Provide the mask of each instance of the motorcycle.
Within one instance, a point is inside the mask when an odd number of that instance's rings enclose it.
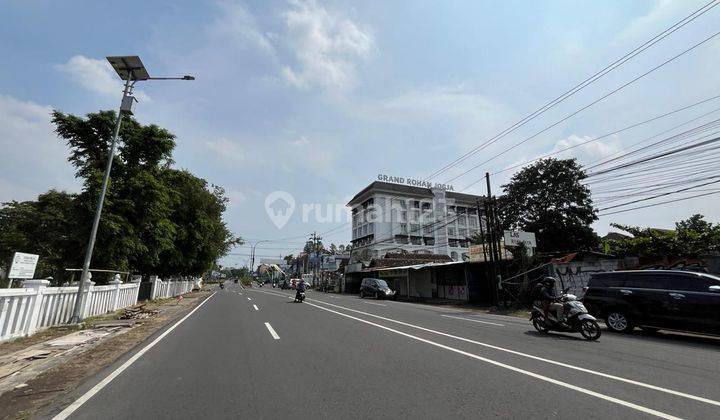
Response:
[[[297,292],[296,295],[294,302],[298,303],[302,303],[305,299],[305,292]]]
[[[224,284],[222,283],[220,283],[219,286],[220,289],[224,289]]]
[[[580,332],[585,339],[592,341],[599,339],[601,332],[599,325],[596,318],[589,314],[583,303],[579,301],[575,295],[567,293],[570,288],[566,288],[556,302],[562,303],[565,319],[561,321],[555,319],[553,314],[549,312],[546,319],[542,305],[539,301],[534,302],[530,319],[535,329],[542,333],[546,333],[551,330],[562,332]]]

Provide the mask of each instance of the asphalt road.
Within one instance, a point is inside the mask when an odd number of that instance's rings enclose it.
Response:
[[[293,303],[288,292],[270,288],[243,290],[234,285],[218,292],[173,329],[151,339],[80,388],[70,400],[76,402],[60,415],[75,419],[166,418],[502,418],[720,418],[720,340],[671,333],[620,335],[605,332],[598,342],[588,342],[573,334],[537,334],[527,321],[518,318],[485,315],[409,303],[360,299],[354,296],[309,292],[305,304]]]

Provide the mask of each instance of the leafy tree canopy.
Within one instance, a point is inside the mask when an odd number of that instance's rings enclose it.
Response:
[[[197,275],[211,267],[214,261],[226,254],[233,245],[242,243],[242,239],[233,236],[222,219],[228,201],[222,188],[214,186],[186,171],[171,168],[175,137],[172,133],[155,125],[143,125],[130,117],[124,117],[122,124],[93,256],[92,267],[161,275]],[[77,268],[81,265],[106,165],[116,114],[112,111],[102,111],[82,117],[54,111],[51,117],[58,135],[70,148],[68,160],[76,169],[76,176],[84,181],[82,191],[78,194],[51,191],[38,197],[37,201],[5,203],[0,210],[0,226],[3,232],[12,232],[0,239],[0,256],[5,265],[13,251],[35,252],[41,255],[40,261],[50,266],[59,275],[64,268]]]
[[[540,160],[516,173],[507,184],[502,186],[504,194],[498,201],[498,211],[503,228],[535,232],[539,251],[571,251],[597,248],[599,239],[590,226],[597,218],[597,212],[593,205],[589,189],[581,181],[587,177],[574,158],[562,160],[550,158]]]

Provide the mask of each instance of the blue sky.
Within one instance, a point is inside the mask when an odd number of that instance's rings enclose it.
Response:
[[[64,144],[53,135],[48,116],[51,109],[80,114],[118,107],[121,86],[103,60],[108,55],[140,55],[153,76],[196,74],[195,82],[156,82],[140,84],[136,118],[166,127],[177,135],[176,164],[226,188],[231,201],[225,218],[234,232],[250,239],[294,238],[259,247],[259,256],[294,252],[308,233],[340,227],[341,223],[303,222],[299,208],[304,203],[342,204],[381,173],[422,179],[698,8],[707,1],[415,1],[411,2],[287,1],[127,1],[120,4],[86,0],[67,2],[33,0],[0,2],[0,47],[4,59],[0,72],[0,201],[31,199],[51,187],[77,191]],[[714,40],[504,156],[452,182],[459,189],[490,172],[720,93],[716,57],[720,56],[720,41]],[[552,110],[437,179],[441,183],[577,109],[716,31],[720,20],[720,8],[716,8]],[[669,227],[675,221],[700,211],[716,222],[720,214],[713,196],[601,218],[594,228],[605,234],[611,222]],[[718,101],[567,153],[583,162],[609,155],[634,142],[719,106]],[[299,209],[281,230],[266,215],[264,201],[272,191],[288,191],[295,198]],[[339,228],[326,236],[326,242],[349,243],[350,229]],[[249,250],[246,245],[224,260],[229,264],[244,264]],[[506,172],[492,180],[496,189],[512,174]]]

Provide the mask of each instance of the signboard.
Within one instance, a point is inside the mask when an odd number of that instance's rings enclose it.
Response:
[[[485,244],[481,244],[479,245],[470,245],[469,250],[469,261],[474,262],[478,262],[491,261],[490,249],[489,245],[484,252]],[[501,259],[507,260],[512,258],[512,254],[506,249],[504,244],[500,244],[499,254]]]
[[[435,188],[444,190],[449,191],[454,191],[454,187],[449,184],[433,183],[417,179],[399,177],[397,176],[390,176],[382,174],[378,174],[377,179],[379,181],[387,182],[411,186],[421,187],[428,188]]]
[[[531,232],[515,231],[504,231],[504,241],[506,246],[517,246],[523,244],[530,250],[536,247],[536,243],[535,234]]]
[[[13,279],[33,279],[36,267],[40,255],[22,253],[20,252],[15,252],[9,273],[8,278]]]

